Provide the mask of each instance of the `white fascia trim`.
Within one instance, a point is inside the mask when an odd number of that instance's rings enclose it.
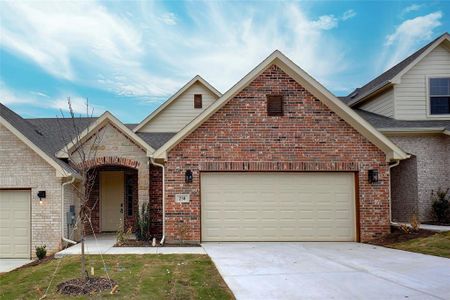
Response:
[[[181,130],[154,153],[153,157],[167,159],[167,154],[172,148],[189,134],[197,128],[213,114],[227,103],[231,99],[271,65],[275,64],[305,88],[364,136],[367,138],[385,153],[388,161],[392,160],[409,158],[407,154],[382,134],[345,104],[336,97],[318,82],[278,50],[276,50],[261,63],[245,76],[221,97]]]
[[[205,80],[199,75],[197,75],[193,78],[180,89],[173,95],[142,121],[133,129],[133,132],[137,132],[143,127],[151,120],[154,118],[174,101],[182,94],[198,81],[202,84],[210,91],[219,98],[223,95],[209,83]]]
[[[378,86],[373,88],[374,89],[370,90],[368,94],[362,98],[350,101],[347,105],[350,107],[352,107],[358,104],[365,102],[374,94],[383,89],[385,93],[390,87],[391,87],[395,84],[391,81],[388,81],[379,87]]]
[[[155,150],[143,140],[116,118],[110,112],[106,111],[96,120],[92,123],[80,134],[79,141],[83,142],[93,134],[97,131],[95,129],[109,122],[119,129],[120,131],[145,150],[147,156],[151,156]],[[77,138],[75,138],[56,153],[56,157],[61,158],[68,158],[68,152],[74,147],[77,142]]]
[[[4,126],[11,132],[20,140],[30,148],[49,164],[56,169],[56,177],[60,178],[64,177],[73,176],[77,176],[68,172],[53,159],[32,142],[24,135],[12,125],[4,118],[0,116],[0,123]]]
[[[450,38],[449,34],[445,34],[440,38],[436,41],[433,44],[414,60],[409,64],[401,71],[394,77],[390,81],[396,83],[401,81],[401,77],[411,69],[418,63],[426,56],[443,42],[446,41],[450,42]]]

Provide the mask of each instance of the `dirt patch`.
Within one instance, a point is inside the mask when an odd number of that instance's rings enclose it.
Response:
[[[115,247],[153,247],[150,241],[149,241],[128,240],[121,243],[117,243],[113,246]],[[185,243],[181,244],[165,244],[162,246],[158,243],[157,242],[157,246],[154,247],[202,247],[198,244],[189,244]]]
[[[83,295],[89,295],[109,290],[112,291],[117,284],[115,281],[106,278],[98,277],[93,277],[86,280],[79,278],[72,279],[61,283],[57,285],[57,291],[61,294],[74,296]]]
[[[406,233],[400,229],[396,227],[391,228],[391,233],[383,237],[378,239],[372,240],[368,243],[381,246],[386,246],[411,240],[413,239],[427,237],[436,234],[436,232],[420,229],[419,231],[415,232]]]

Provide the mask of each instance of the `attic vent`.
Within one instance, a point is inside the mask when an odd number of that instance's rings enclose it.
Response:
[[[358,92],[355,92],[351,94],[350,97],[351,98],[355,98],[358,94]]]
[[[35,129],[34,131],[38,134],[38,135],[43,136],[43,135],[40,131]]]
[[[283,116],[283,97],[280,95],[267,95],[267,115],[270,116]]]
[[[194,97],[194,108],[199,109],[203,108],[202,107],[202,95],[200,94],[195,94]]]

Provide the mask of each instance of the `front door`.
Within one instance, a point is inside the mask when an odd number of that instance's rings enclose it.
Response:
[[[121,171],[104,171],[100,173],[100,184],[101,218],[101,231],[117,231],[123,220],[123,211],[124,189],[124,173]]]

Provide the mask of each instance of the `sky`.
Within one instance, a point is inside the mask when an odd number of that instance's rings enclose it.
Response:
[[[86,98],[95,116],[108,110],[125,123],[138,123],[198,73],[223,94],[277,48],[337,96],[346,95],[354,89],[366,83],[442,33],[450,31],[450,1],[308,1],[304,2],[276,1],[85,1],[0,1],[0,101],[24,117],[55,117],[67,112],[67,99],[70,98],[75,112],[86,115]]]

